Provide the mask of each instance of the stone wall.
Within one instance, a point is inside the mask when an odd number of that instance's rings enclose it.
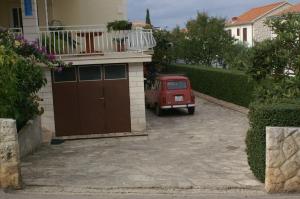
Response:
[[[44,109],[44,113],[41,117],[41,121],[43,130],[43,136],[44,142],[50,142],[50,141],[55,135],[55,127],[54,112],[53,99],[52,86],[51,73],[50,69],[46,68],[44,68],[44,73],[46,80],[47,78],[47,83],[40,91],[38,95],[44,100],[40,102],[40,106]]]
[[[39,116],[34,119],[34,120],[29,121],[21,130],[18,134],[18,140],[20,152],[20,157],[22,158],[28,155],[33,153],[42,143],[42,134],[41,123],[41,119]]]
[[[18,138],[16,126],[16,122],[14,120],[8,119],[0,119],[0,188],[21,188],[21,182],[20,163],[20,159],[18,142]]]
[[[146,130],[146,125],[145,106],[145,102],[144,85],[143,64],[144,63],[130,63],[129,66],[129,74],[130,104],[131,124],[131,128],[132,132],[141,132]]]
[[[300,192],[300,128],[291,128],[271,127],[267,127],[266,132],[266,176],[265,187],[267,191],[271,193],[286,192]]]
[[[271,28],[268,27],[265,23],[267,19],[268,18],[277,14],[280,13],[288,8],[292,7],[291,6],[290,4],[286,4],[272,11],[263,17],[257,20],[253,25],[253,40],[257,42],[260,42],[267,39],[271,39],[273,34]]]

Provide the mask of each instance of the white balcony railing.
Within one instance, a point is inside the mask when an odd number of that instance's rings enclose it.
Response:
[[[22,28],[10,28],[8,29],[10,33],[11,32],[15,37],[18,36],[22,35],[23,33],[23,32]]]
[[[49,30],[40,30],[39,35],[39,45],[47,50],[48,53],[52,53],[58,56],[69,56],[92,55],[102,55],[110,53],[133,52],[138,52],[142,53],[150,49],[155,48],[156,42],[153,36],[152,30],[137,29],[133,30],[123,31],[114,31],[110,32],[106,31],[104,27],[96,26],[98,27],[90,26],[70,27],[64,26],[66,27],[50,27]]]

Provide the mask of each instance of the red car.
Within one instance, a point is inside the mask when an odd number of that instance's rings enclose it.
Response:
[[[156,114],[160,116],[162,114],[162,110],[166,109],[181,108],[187,108],[189,114],[194,114],[195,110],[195,97],[192,91],[191,85],[189,80],[187,77],[178,75],[174,76],[170,75],[166,75],[162,76],[158,76],[152,84],[146,86],[146,92],[145,96],[146,100],[146,108],[155,108]]]

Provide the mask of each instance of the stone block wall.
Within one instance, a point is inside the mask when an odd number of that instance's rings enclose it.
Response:
[[[267,127],[266,132],[266,176],[265,187],[267,191],[271,193],[288,192],[300,192],[300,128],[291,128],[271,127]]]
[[[132,132],[141,132],[146,130],[146,124],[145,107],[145,103],[144,84],[143,63],[130,63],[129,66],[129,80],[130,100],[130,104],[131,124],[131,128]]]
[[[44,111],[43,115],[41,117],[41,122],[44,134],[43,135],[44,142],[49,142],[55,135],[55,127],[54,112],[53,99],[52,86],[51,73],[50,69],[46,68],[44,68],[44,73],[46,80],[47,78],[47,82],[46,86],[41,89],[38,95],[44,100],[40,102],[40,106],[43,107]]]
[[[20,157],[22,158],[28,155],[33,153],[42,143],[42,137],[41,120],[40,116],[39,116],[34,119],[28,122],[26,126],[23,127],[18,134],[18,140],[20,152]]]
[[[257,42],[259,42],[263,41],[267,39],[271,39],[272,37],[273,32],[272,31],[265,23],[268,18],[275,15],[280,13],[285,10],[291,7],[291,5],[290,4],[286,4],[270,12],[266,15],[256,21],[253,25],[253,36],[254,34],[253,40]]]
[[[21,188],[21,181],[20,160],[18,138],[15,120],[7,119],[0,119],[0,188],[17,188],[15,189]]]

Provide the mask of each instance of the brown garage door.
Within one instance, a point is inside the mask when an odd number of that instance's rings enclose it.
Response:
[[[129,91],[128,70],[127,65],[123,64],[118,65],[107,65],[103,66],[99,65],[95,65],[79,66],[65,69],[61,72],[53,71],[53,88],[54,108],[55,116],[56,136],[88,135],[93,134],[99,134],[119,132],[131,132]]]

